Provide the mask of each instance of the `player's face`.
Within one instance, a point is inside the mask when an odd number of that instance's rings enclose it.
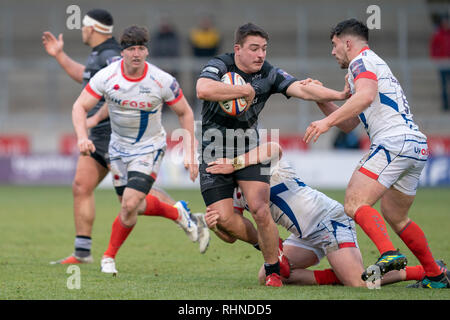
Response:
[[[88,26],[83,26],[81,30],[82,32],[82,40],[84,44],[89,45],[89,41],[91,37],[93,30],[93,28]]]
[[[349,61],[347,55],[346,45],[346,41],[337,37],[338,36],[333,36],[332,41],[332,51],[331,53],[336,59],[341,68],[344,69],[348,68]]]
[[[148,54],[148,50],[146,46],[140,45],[135,45],[137,46],[132,46],[122,50],[122,56],[126,65],[132,68],[139,68],[144,66],[146,58],[147,58]]]
[[[260,71],[264,63],[266,57],[267,43],[266,39],[259,36],[247,36],[242,45],[235,45],[235,57],[238,63],[238,67],[242,68],[242,71],[249,73],[254,73]]]

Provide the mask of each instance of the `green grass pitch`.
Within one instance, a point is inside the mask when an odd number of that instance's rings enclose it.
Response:
[[[383,287],[379,290],[370,290],[366,288],[348,288],[340,286],[285,286],[281,288],[266,288],[258,284],[257,272],[263,260],[261,254],[250,245],[241,242],[226,244],[213,235],[207,252],[203,255],[199,253],[197,244],[190,242],[182,230],[171,221],[158,217],[139,217],[138,223],[116,258],[119,274],[115,278],[101,273],[99,265],[101,256],[107,246],[112,222],[118,213],[119,205],[113,190],[96,190],[96,218],[93,234],[93,253],[95,260],[94,264],[80,266],[80,289],[68,289],[67,282],[72,274],[68,273],[68,265],[49,265],[50,261],[60,259],[73,251],[74,232],[71,187],[34,187],[0,186],[0,300],[30,300],[115,299],[202,300],[295,300],[300,299],[337,300],[341,299],[372,300],[450,300],[450,290],[423,290],[405,289],[406,282]],[[419,189],[416,200],[409,216],[420,225],[426,234],[435,257],[450,262],[450,189]],[[204,212],[204,206],[200,192],[196,190],[167,190],[174,198],[187,200],[193,212]],[[376,248],[358,227],[359,244],[366,265],[373,263],[378,255]],[[408,256],[410,266],[418,262],[395,234],[389,230],[394,243]],[[321,190],[342,203],[344,191]],[[330,267],[324,259],[316,268],[320,269]],[[288,232],[280,229],[281,236],[286,237]]]

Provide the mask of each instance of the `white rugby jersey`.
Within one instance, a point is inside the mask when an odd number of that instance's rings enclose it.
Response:
[[[297,176],[293,168],[286,162],[282,160],[271,168],[270,191],[270,210],[274,221],[299,238],[305,238],[318,230],[319,224],[322,221],[332,212],[336,210],[341,210],[343,215],[345,214],[341,204],[322,193],[304,184]],[[234,207],[242,212],[244,209],[248,210],[248,206],[240,188],[236,188],[234,194]]]
[[[408,102],[399,82],[395,77],[386,63],[368,47],[364,47],[356,57],[350,62],[348,70],[349,77],[348,78],[352,94],[355,94],[355,81],[360,78],[367,78],[372,79],[378,82],[378,91],[376,97],[369,107],[362,112],[359,117],[367,132],[372,143],[377,139],[406,134],[410,134],[425,138],[424,134],[420,132],[418,126],[414,123],[413,118]]]
[[[124,73],[123,59],[113,63],[96,73],[84,88],[96,98],[104,97],[108,105],[112,131],[111,142],[125,147],[130,146],[134,148],[144,147],[150,151],[162,148],[166,143],[166,133],[161,122],[161,112],[164,101],[167,105],[172,105],[180,100],[183,95],[182,91],[176,79],[157,67],[147,62],[142,76],[137,79],[130,79]]]

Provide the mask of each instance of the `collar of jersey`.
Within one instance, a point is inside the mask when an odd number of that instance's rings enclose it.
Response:
[[[363,51],[371,49],[367,46],[366,46],[362,48],[358,54],[362,53]]]
[[[127,80],[131,82],[138,82],[145,78],[146,75],[148,70],[148,65],[149,64],[145,63],[144,71],[141,77],[137,78],[130,78],[125,75],[124,70],[124,62],[122,58],[121,65],[121,72],[123,77]]]

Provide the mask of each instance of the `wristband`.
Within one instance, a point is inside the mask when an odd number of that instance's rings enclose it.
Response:
[[[239,170],[244,168],[245,166],[245,159],[244,155],[241,155],[233,159],[233,163],[232,165],[234,169],[235,170]]]

